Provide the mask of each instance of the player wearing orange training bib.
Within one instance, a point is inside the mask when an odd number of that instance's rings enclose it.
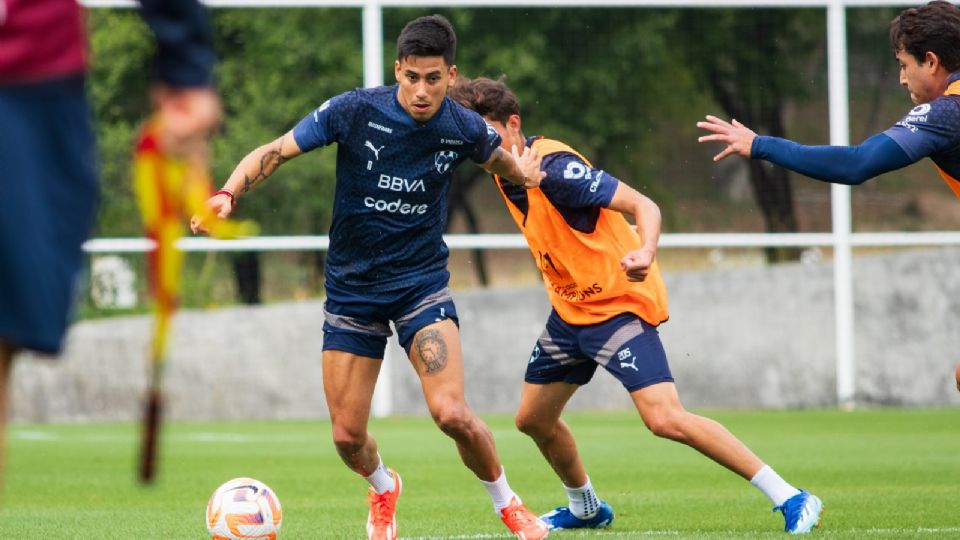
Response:
[[[541,158],[545,177],[539,187],[521,191],[494,177],[510,213],[527,240],[543,276],[553,310],[529,360],[516,422],[519,429],[531,437],[562,481],[570,502],[540,517],[553,529],[608,528],[615,517],[612,507],[597,496],[578,453],[575,438],[559,414],[578,388],[590,381],[599,365],[624,384],[646,426],[656,435],[687,444],[747,480],[767,495],[786,520],[785,531],[806,533],[818,524],[823,503],[816,497],[789,484],[719,423],[686,411],[681,404],[656,327],[668,318],[667,297],[655,258],[660,231],[660,211],[653,201],[594,165],[576,151],[561,142],[522,135],[519,100],[502,81],[460,78],[447,95],[479,113],[501,135],[503,148],[532,146]],[[636,231],[624,218],[625,213],[636,219]]]

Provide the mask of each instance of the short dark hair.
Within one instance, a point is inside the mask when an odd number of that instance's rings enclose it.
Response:
[[[437,56],[442,56],[448,66],[452,66],[455,60],[457,39],[452,26],[448,20],[439,14],[417,18],[405,25],[398,38],[397,45],[398,60],[403,60],[409,56],[420,56],[424,57]]]
[[[446,95],[482,116],[505,124],[511,115],[520,115],[520,109],[519,100],[504,82],[506,77],[502,76],[496,80],[482,77],[471,80],[461,76]]]
[[[950,2],[942,0],[934,0],[925,5],[904,10],[891,22],[889,35],[891,44],[895,53],[902,50],[913,56],[919,62],[923,62],[928,51],[937,55],[944,67],[951,72],[960,69],[960,9]]]

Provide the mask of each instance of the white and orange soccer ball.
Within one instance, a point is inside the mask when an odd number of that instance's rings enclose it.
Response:
[[[214,540],[234,540],[249,539],[276,540],[282,523],[282,510],[279,500],[273,491],[266,484],[251,478],[235,478],[218,487],[209,499],[206,512],[207,527]]]

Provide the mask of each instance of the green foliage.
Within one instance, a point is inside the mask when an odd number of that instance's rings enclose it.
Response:
[[[142,232],[141,220],[132,192],[131,169],[132,146],[138,124],[148,110],[149,69],[154,47],[149,30],[138,15],[128,10],[94,10],[88,16],[92,54],[89,90],[93,111],[99,151],[99,166],[101,181],[101,206],[94,235],[103,236],[140,236]]]
[[[226,179],[240,160],[253,149],[279,137],[330,97],[362,85],[362,52],[359,11],[340,9],[238,9],[215,11],[216,44],[222,58],[217,71],[226,118],[224,130],[214,143],[214,176],[218,185]],[[320,234],[329,227],[335,181],[335,150],[325,150],[312,153],[287,163],[251,196],[242,199],[237,215],[259,221],[263,234]]]
[[[158,483],[150,487],[139,486],[133,477],[138,430],[134,424],[16,425],[10,426],[6,494],[2,512],[4,537],[24,539],[205,539],[203,515],[208,496],[221,483],[236,476],[251,476],[267,483],[278,494],[285,514],[280,539],[334,539],[363,537],[366,483],[343,465],[330,443],[330,422],[316,422],[170,423],[164,427]],[[960,538],[960,516],[955,509],[956,479],[960,473],[960,440],[955,436],[960,410],[882,410],[864,411],[708,411],[788,480],[821,496],[828,510],[814,538]],[[781,515],[771,513],[768,500],[743,480],[688,447],[650,435],[635,412],[575,413],[566,416],[594,486],[618,513],[610,531],[579,534],[572,530],[557,534],[558,538],[605,537],[632,538],[785,539]],[[460,462],[454,444],[425,417],[372,420],[370,426],[388,466],[403,474],[404,492],[398,509],[402,538],[508,537],[478,481]],[[560,483],[528,437],[517,432],[509,415],[487,417],[512,486],[533,510],[543,512],[567,501]]]
[[[221,59],[216,72],[225,112],[224,131],[213,141],[213,181],[218,187],[247,152],[281,135],[329,97],[363,84],[359,11],[340,9],[238,9],[213,11],[216,46]],[[90,76],[91,98],[97,125],[103,195],[97,234],[107,236],[138,236],[142,229],[132,193],[130,163],[132,145],[138,124],[149,112],[150,61],[153,49],[150,32],[136,14],[127,10],[91,10],[89,21],[93,59]],[[288,163],[256,196],[244,199],[238,215],[259,221],[264,234],[315,234],[323,232],[329,224],[333,197],[335,153],[327,150]]]
[[[392,85],[396,37],[406,21],[437,11],[451,19],[459,36],[458,65],[462,76],[505,76],[521,100],[526,134],[541,134],[570,143],[595,163],[654,198],[661,205],[668,231],[698,226],[700,219],[685,212],[682,200],[709,200],[722,205],[720,190],[711,181],[711,145],[697,145],[695,121],[707,113],[741,111],[765,120],[750,126],[764,132],[782,128],[790,134],[819,139],[825,127],[825,15],[820,9],[500,8],[388,8],[383,10],[384,82]],[[216,71],[225,109],[224,129],[213,143],[214,183],[220,184],[247,152],[280,136],[329,97],[362,85],[361,13],[360,9],[252,8],[212,10],[219,64]],[[95,8],[89,15],[94,60],[90,84],[100,146],[103,199],[96,235],[106,236],[137,235],[141,229],[130,189],[129,156],[136,125],[150,111],[147,95],[152,44],[149,32],[134,12]],[[336,150],[324,149],[287,163],[266,184],[241,201],[238,216],[258,220],[265,234],[315,234],[327,231],[332,211]],[[852,9],[848,11],[852,112],[868,118],[853,125],[881,129],[893,103],[884,99],[896,85],[884,32],[895,9]],[[801,109],[810,101],[820,102],[819,108]],[[781,118],[790,125],[770,126]]]
[[[685,55],[695,76],[710,88],[727,113],[739,115],[746,122],[745,116],[761,118],[767,110],[781,108],[788,100],[805,98],[822,83],[825,37],[825,12],[821,9],[727,9],[710,10],[685,10],[681,19],[681,29],[686,37],[678,44]],[[742,109],[735,112],[731,108]]]

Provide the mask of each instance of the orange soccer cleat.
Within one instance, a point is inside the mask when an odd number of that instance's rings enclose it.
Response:
[[[516,535],[519,540],[539,540],[547,537],[549,533],[549,529],[547,525],[532,512],[525,507],[518,499],[513,498],[510,505],[500,510],[501,519],[511,531]]]
[[[370,507],[366,528],[369,540],[396,540],[398,536],[398,530],[396,518],[396,510],[397,502],[401,493],[402,485],[400,476],[393,469],[388,469],[395,479],[395,486],[393,490],[378,494],[371,487],[368,492]]]

